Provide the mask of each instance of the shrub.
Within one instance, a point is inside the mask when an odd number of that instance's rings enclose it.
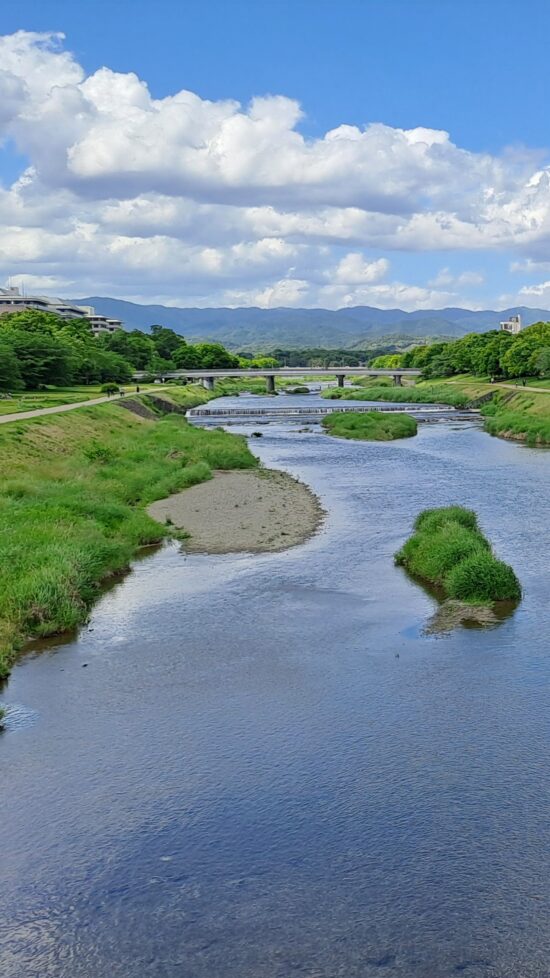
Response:
[[[455,522],[468,529],[473,530],[478,530],[478,526],[477,517],[474,511],[455,505],[453,506],[425,510],[420,513],[416,519],[414,525],[414,530],[427,530],[436,531],[449,522]]]
[[[503,600],[518,600],[521,596],[521,588],[513,569],[507,564],[495,558],[489,550],[475,552],[462,560],[447,573],[445,581],[446,591],[450,597],[469,602],[489,602]]]
[[[94,441],[85,447],[83,453],[89,461],[97,461],[103,463],[111,462],[115,457],[113,450],[109,447]]]
[[[520,585],[512,568],[495,557],[488,541],[479,529],[476,514],[472,511],[456,506],[425,510],[415,519],[414,532],[395,556],[396,564],[405,567],[411,574],[441,588],[446,597],[468,602],[485,604],[505,600],[518,600],[521,596]]]
[[[100,389],[102,393],[113,394],[118,393],[119,389],[118,385],[112,382],[108,382],[103,384]]]
[[[461,561],[474,553],[478,553],[488,546],[483,537],[479,534],[474,533],[457,523],[445,523],[436,531],[426,531],[420,535],[413,550],[406,552],[407,565],[409,570],[417,576],[423,577],[431,581],[440,581],[454,567]]]

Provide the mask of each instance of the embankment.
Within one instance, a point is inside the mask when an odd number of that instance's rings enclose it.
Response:
[[[484,429],[492,435],[521,442],[533,447],[550,446],[550,392],[534,391],[528,386],[514,390],[510,383],[492,384],[476,378],[465,377],[441,382],[443,388],[456,391],[468,398],[468,402],[477,403],[484,418]],[[417,389],[422,390],[425,385],[420,383]]]
[[[83,621],[103,579],[126,568],[140,547],[160,541],[170,531],[147,515],[146,507],[154,501],[211,478],[212,470],[255,469],[259,463],[249,450],[245,439],[219,430],[195,429],[177,415],[152,420],[140,417],[114,403],[7,425],[0,428],[0,563],[2,574],[0,593],[0,677],[7,675],[17,650],[29,636],[45,636],[68,630]]]

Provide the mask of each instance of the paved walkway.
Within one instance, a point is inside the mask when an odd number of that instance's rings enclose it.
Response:
[[[504,388],[516,391],[528,392],[531,391],[550,394],[550,388],[537,387],[519,384],[509,384],[501,382],[494,382],[494,383],[478,381],[474,380],[470,381],[444,381],[459,386],[464,383],[473,384],[478,384],[485,387],[489,390],[492,390],[496,388]]]
[[[9,422],[30,419],[41,416],[60,413],[73,410],[84,407],[87,407],[108,402],[116,402],[123,399],[124,397],[135,396],[135,392],[128,392],[122,396],[116,395],[109,397],[104,395],[103,397],[75,403],[65,404],[22,412],[0,415],[0,424],[4,424]]]
[[[550,394],[550,388],[544,388],[525,385],[519,385],[500,383],[496,383],[492,385],[488,384],[485,386],[491,387],[495,387],[495,386],[508,388],[513,390],[527,392],[532,391]]]

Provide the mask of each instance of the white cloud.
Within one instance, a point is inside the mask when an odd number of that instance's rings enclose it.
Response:
[[[456,275],[452,273],[448,267],[444,267],[427,285],[436,288],[452,286],[460,288],[464,286],[479,286],[483,284],[485,280],[484,275],[478,272],[466,270]]]
[[[378,281],[385,276],[389,268],[389,260],[381,258],[371,262],[366,261],[361,253],[351,252],[343,257],[332,273],[328,272],[326,276],[332,278],[334,282],[350,285],[361,285]]]
[[[10,139],[31,164],[11,188],[0,186],[0,275],[24,274],[34,281],[60,283],[75,295],[87,292],[145,297],[161,295],[174,302],[339,305],[363,303],[411,308],[467,301],[468,290],[483,285],[482,273],[468,269],[453,274],[445,267],[426,285],[387,281],[390,265],[386,255],[393,252],[515,250],[523,261],[543,268],[550,256],[550,172],[535,154],[514,152],[498,156],[472,152],[454,145],[447,132],[420,127],[408,131],[373,122],[363,128],[343,124],[313,140],[300,133],[302,107],[283,94],[256,98],[246,107],[231,99],[212,102],[186,90],[155,100],[143,78],[104,67],[88,76],[72,54],[63,48],[63,35],[21,32],[0,38],[0,139]]]

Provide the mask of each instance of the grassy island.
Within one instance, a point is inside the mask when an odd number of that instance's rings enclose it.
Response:
[[[362,413],[348,412],[336,412],[325,417],[322,423],[329,434],[340,437],[359,440],[387,441],[414,436],[417,432],[417,423],[415,419],[404,413],[386,414],[376,411]]]
[[[489,542],[479,529],[475,512],[457,506],[422,511],[415,521],[413,534],[395,556],[396,564],[403,567],[414,576],[441,589],[444,597],[472,604],[488,605],[501,601],[518,601],[521,597],[521,586],[512,568],[494,556]]]

